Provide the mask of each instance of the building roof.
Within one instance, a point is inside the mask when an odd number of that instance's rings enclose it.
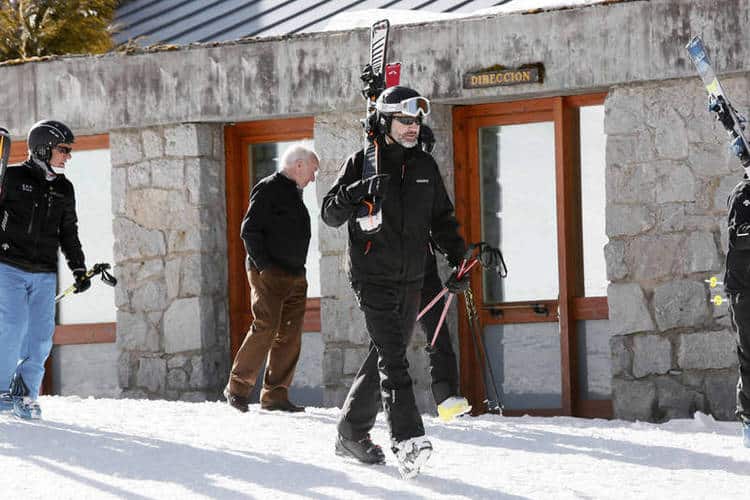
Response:
[[[117,45],[132,40],[140,46],[160,44],[180,44],[229,41],[249,37],[263,37],[364,26],[386,15],[394,24],[455,18],[473,15],[510,12],[524,10],[586,5],[608,0],[131,0],[118,8],[115,20],[119,30],[114,37]]]

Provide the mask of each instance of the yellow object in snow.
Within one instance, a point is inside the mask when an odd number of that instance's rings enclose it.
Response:
[[[466,399],[462,397],[453,396],[448,398],[440,404],[438,406],[438,415],[441,420],[445,422],[449,421],[460,415],[468,413],[472,408]]]

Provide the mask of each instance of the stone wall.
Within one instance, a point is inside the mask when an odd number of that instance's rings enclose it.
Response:
[[[321,276],[321,327],[324,344],[323,367],[324,405],[341,407],[353,378],[367,353],[369,342],[362,312],[358,307],[349,283],[345,268],[346,244],[348,236],[346,225],[332,229],[321,222],[320,228]],[[358,122],[362,112],[350,113],[335,113],[316,116],[314,133],[316,148],[321,158],[320,170],[317,183],[319,203],[334,182],[342,162],[353,152],[362,147],[362,134]],[[407,354],[410,362],[410,373],[414,381],[417,403],[422,412],[435,412],[435,406],[430,389],[429,360],[424,349],[426,342],[421,328],[417,326]],[[435,105],[427,122],[432,126],[438,141],[433,155],[437,160],[449,194],[453,192],[452,135],[451,107]],[[455,305],[448,318],[455,349],[457,354]],[[443,276],[447,276],[444,259],[439,259]]]
[[[216,399],[225,382],[229,361],[228,342],[225,181],[223,125],[179,124],[171,126],[110,131],[115,245],[114,253],[119,284],[116,290],[117,322],[117,346],[121,352],[119,362],[119,381],[123,396],[193,400]]]
[[[705,91],[697,78],[612,88],[606,102],[607,164],[607,231],[610,241],[606,248],[610,323],[617,333],[610,342],[613,364],[613,397],[616,417],[656,421],[691,415],[697,409],[721,419],[732,419],[737,364],[726,304],[714,307],[710,301],[711,292],[704,280],[715,274],[721,278],[726,246],[726,196],[742,175],[739,163],[727,149],[727,135],[707,111]],[[748,80],[744,76],[726,80],[727,89],[739,109],[748,109]]]

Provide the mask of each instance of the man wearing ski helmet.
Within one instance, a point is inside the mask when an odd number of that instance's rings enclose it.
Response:
[[[338,426],[336,453],[353,457],[365,463],[384,463],[384,453],[370,440],[369,432],[374,424],[381,400],[391,434],[391,450],[395,452],[403,477],[414,477],[431,453],[432,445],[424,436],[424,428],[416,403],[406,357],[406,350],[416,322],[425,267],[425,256],[431,236],[455,268],[465,253],[465,243],[458,233],[458,224],[453,214],[453,208],[434,159],[418,147],[420,124],[430,111],[430,102],[413,89],[397,86],[385,90],[376,102],[377,124],[382,135],[378,139],[380,158],[380,173],[362,180],[364,150],[357,151],[344,162],[336,181],[324,198],[322,206],[322,218],[327,225],[335,227],[348,223],[348,269],[351,284],[364,315],[371,347],[354,380],[344,404]],[[359,206],[367,197],[375,195],[382,200],[382,226],[376,233],[363,233],[356,221]],[[449,280],[451,291],[460,291],[468,288],[468,277],[458,282],[454,273]]]
[[[85,259],[78,236],[77,218],[73,185],[64,175],[56,173],[54,169],[63,169],[71,156],[74,134],[64,123],[45,119],[35,124],[29,132],[27,140],[29,156],[24,163],[7,167],[3,197],[0,201],[0,346],[0,410],[11,410],[21,418],[41,418],[41,409],[36,401],[44,373],[44,365],[52,346],[55,318],[55,302],[58,249],[62,250],[75,277],[76,293],[84,291],[90,287],[90,280],[85,277]]]

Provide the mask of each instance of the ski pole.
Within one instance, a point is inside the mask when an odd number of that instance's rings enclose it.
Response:
[[[110,286],[115,286],[118,280],[107,271],[111,266],[107,263],[96,263],[90,270],[86,271],[84,278],[89,279],[99,274],[101,274],[103,282]],[[57,303],[68,295],[75,292],[78,283],[75,283],[55,297],[55,303]]]

